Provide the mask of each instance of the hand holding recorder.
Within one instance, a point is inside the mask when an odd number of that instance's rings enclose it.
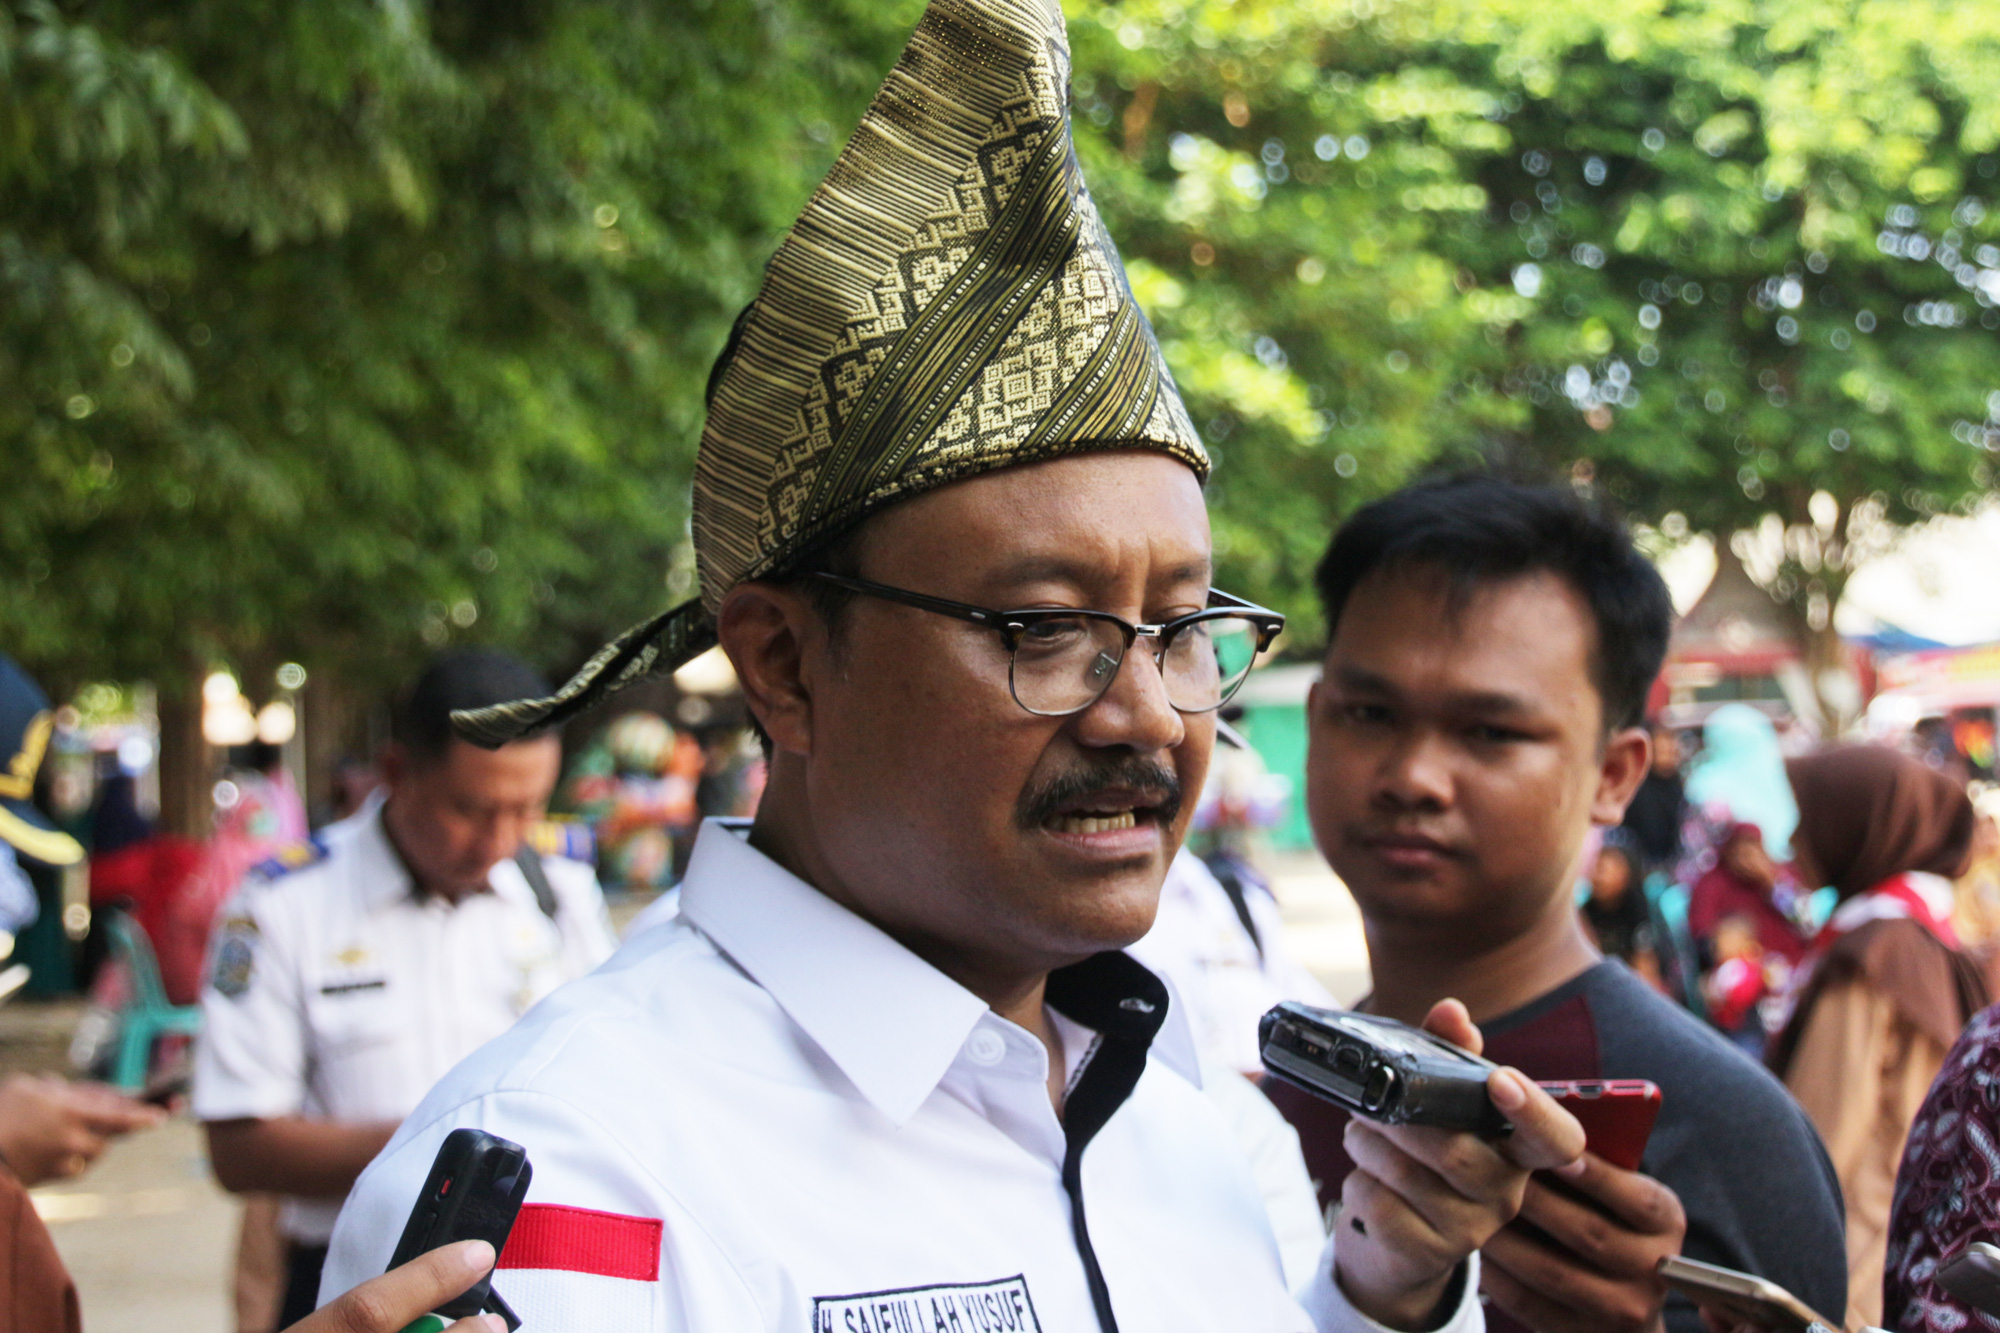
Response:
[[[1397,1124],[1354,1118],[1346,1131],[1345,1146],[1356,1167],[1343,1186],[1335,1280],[1357,1310],[1393,1328],[1431,1327],[1467,1257],[1517,1214],[1532,1170],[1579,1170],[1585,1135],[1575,1119],[1522,1074],[1478,1059],[1483,1040],[1461,1003],[1449,999],[1432,1008],[1419,1035],[1397,1023],[1391,1039],[1385,1021],[1286,1004],[1266,1019],[1264,1051],[1270,1072],[1327,1096],[1300,1071],[1323,1057],[1356,1098],[1351,1110],[1399,1115]],[[1278,1018],[1287,1023],[1306,1064],[1271,1059]],[[1447,1077],[1471,1080],[1479,1096],[1437,1086]],[[1365,1019],[1360,1028],[1325,1027],[1323,1018]]]
[[[1636,1172],[1661,1101],[1659,1089],[1648,1081],[1591,1081],[1540,1085],[1539,1090],[1584,1128],[1591,1152],[1555,1177],[1532,1178],[1479,1246],[1485,1257],[1481,1287],[1489,1298],[1528,1325],[1555,1333],[1653,1330],[1659,1326],[1668,1286],[1656,1269],[1660,1258],[1678,1253],[1687,1225],[1678,1198],[1664,1185]],[[1286,1003],[1270,1011],[1262,1027],[1267,1068],[1274,1074],[1378,1124],[1508,1141],[1517,1124],[1502,1099],[1503,1071],[1477,1056],[1476,1044],[1463,1049],[1386,1019]],[[1374,1128],[1351,1121],[1345,1145],[1361,1172],[1408,1178],[1400,1164],[1384,1158]],[[1343,1234],[1338,1252],[1344,1284],[1354,1240]],[[1518,1166],[1528,1160],[1503,1148]]]

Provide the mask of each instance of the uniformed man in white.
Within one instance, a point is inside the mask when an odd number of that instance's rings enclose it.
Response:
[[[995,1333],[1304,1333],[1304,1329],[1481,1328],[1473,1252],[1516,1212],[1529,1167],[1569,1167],[1584,1147],[1579,1126],[1516,1073],[1496,1071],[1489,1088],[1516,1128],[1503,1147],[1469,1136],[1393,1129],[1366,1138],[1335,1248],[1294,1297],[1244,1158],[1200,1089],[1188,1031],[1159,980],[1119,950],[1144,934],[1209,761],[1215,715],[1282,618],[1212,589],[1204,453],[1080,176],[1067,131],[1067,39],[1056,0],[933,0],[897,67],[783,245],[715,371],[692,514],[702,598],[627,633],[552,698],[460,716],[461,732],[494,744],[561,721],[623,683],[673,667],[720,640],[772,749],[767,791],[747,837],[712,822],[697,837],[675,921],[636,935],[606,967],[563,990],[433,1089],[357,1185],[338,1223],[321,1296],[335,1296],[383,1269],[442,1140],[456,1126],[478,1127],[525,1145],[535,1174],[494,1283],[533,1333]],[[1444,1004],[1433,1026],[1476,1043],[1461,1007]]]
[[[223,914],[212,948],[192,1097],[193,1113],[206,1123],[215,1175],[230,1190],[286,1195],[279,1226],[290,1243],[290,1271],[280,1328],[311,1311],[334,1218],[353,1180],[432,1085],[466,1055],[505,1031],[539,999],[607,958],[614,945],[600,892],[588,866],[524,849],[523,833],[542,813],[557,776],[560,745],[550,736],[486,751],[452,736],[449,712],[514,697],[540,680],[527,666],[497,653],[470,651],[443,656],[421,676],[393,718],[393,742],[382,759],[388,793],[308,843],[287,848],[250,877]]]

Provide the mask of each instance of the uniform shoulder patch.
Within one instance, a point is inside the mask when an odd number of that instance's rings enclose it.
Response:
[[[316,835],[307,839],[287,844],[279,849],[270,857],[253,867],[252,874],[267,880],[275,880],[324,860],[328,854],[325,844]]]
[[[232,914],[219,924],[211,968],[210,983],[217,992],[227,998],[234,999],[248,991],[253,977],[260,932],[255,920],[247,914]]]

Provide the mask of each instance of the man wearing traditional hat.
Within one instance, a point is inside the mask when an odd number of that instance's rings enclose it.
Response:
[[[564,989],[437,1086],[355,1187],[336,1229],[322,1299],[382,1270],[445,1134],[474,1126],[524,1144],[535,1175],[494,1284],[535,1333],[576,1330],[1270,1330],[1481,1327],[1471,1253],[1517,1209],[1529,1167],[1566,1167],[1583,1149],[1577,1124],[1517,1074],[1498,1071],[1489,1087],[1516,1126],[1504,1149],[1469,1136],[1390,1130],[1372,1143],[1331,1256],[1294,1300],[1245,1163],[1197,1086],[1189,1036],[1162,983],[1119,950],[1145,932],[1204,776],[1219,708],[1283,619],[1211,588],[1203,452],[1080,176],[1067,133],[1067,42],[1056,0],[933,0],[902,58],[772,264],[715,372],[693,503],[702,598],[626,634],[552,698],[461,715],[464,734],[491,744],[561,722],[611,690],[722,643],[772,750],[769,784],[748,839],[712,822],[697,837],[676,922],[642,933],[594,975]],[[1478,1041],[1460,1006],[1441,1005],[1432,1023],[1455,1040]]]

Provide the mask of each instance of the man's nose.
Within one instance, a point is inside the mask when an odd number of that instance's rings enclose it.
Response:
[[[1185,719],[1169,702],[1158,653],[1142,638],[1127,652],[1111,685],[1096,702],[1076,716],[1075,733],[1080,742],[1091,745],[1129,747],[1140,754],[1176,748],[1186,737]]]
[[[517,853],[526,833],[527,821],[517,816],[500,813],[487,819],[481,828],[479,846],[483,856],[494,864],[512,857]]]
[[[1448,808],[1452,803],[1454,787],[1447,746],[1442,737],[1427,729],[1413,728],[1404,734],[1386,757],[1378,771],[1374,794],[1377,802],[1395,809],[1437,810]]]

